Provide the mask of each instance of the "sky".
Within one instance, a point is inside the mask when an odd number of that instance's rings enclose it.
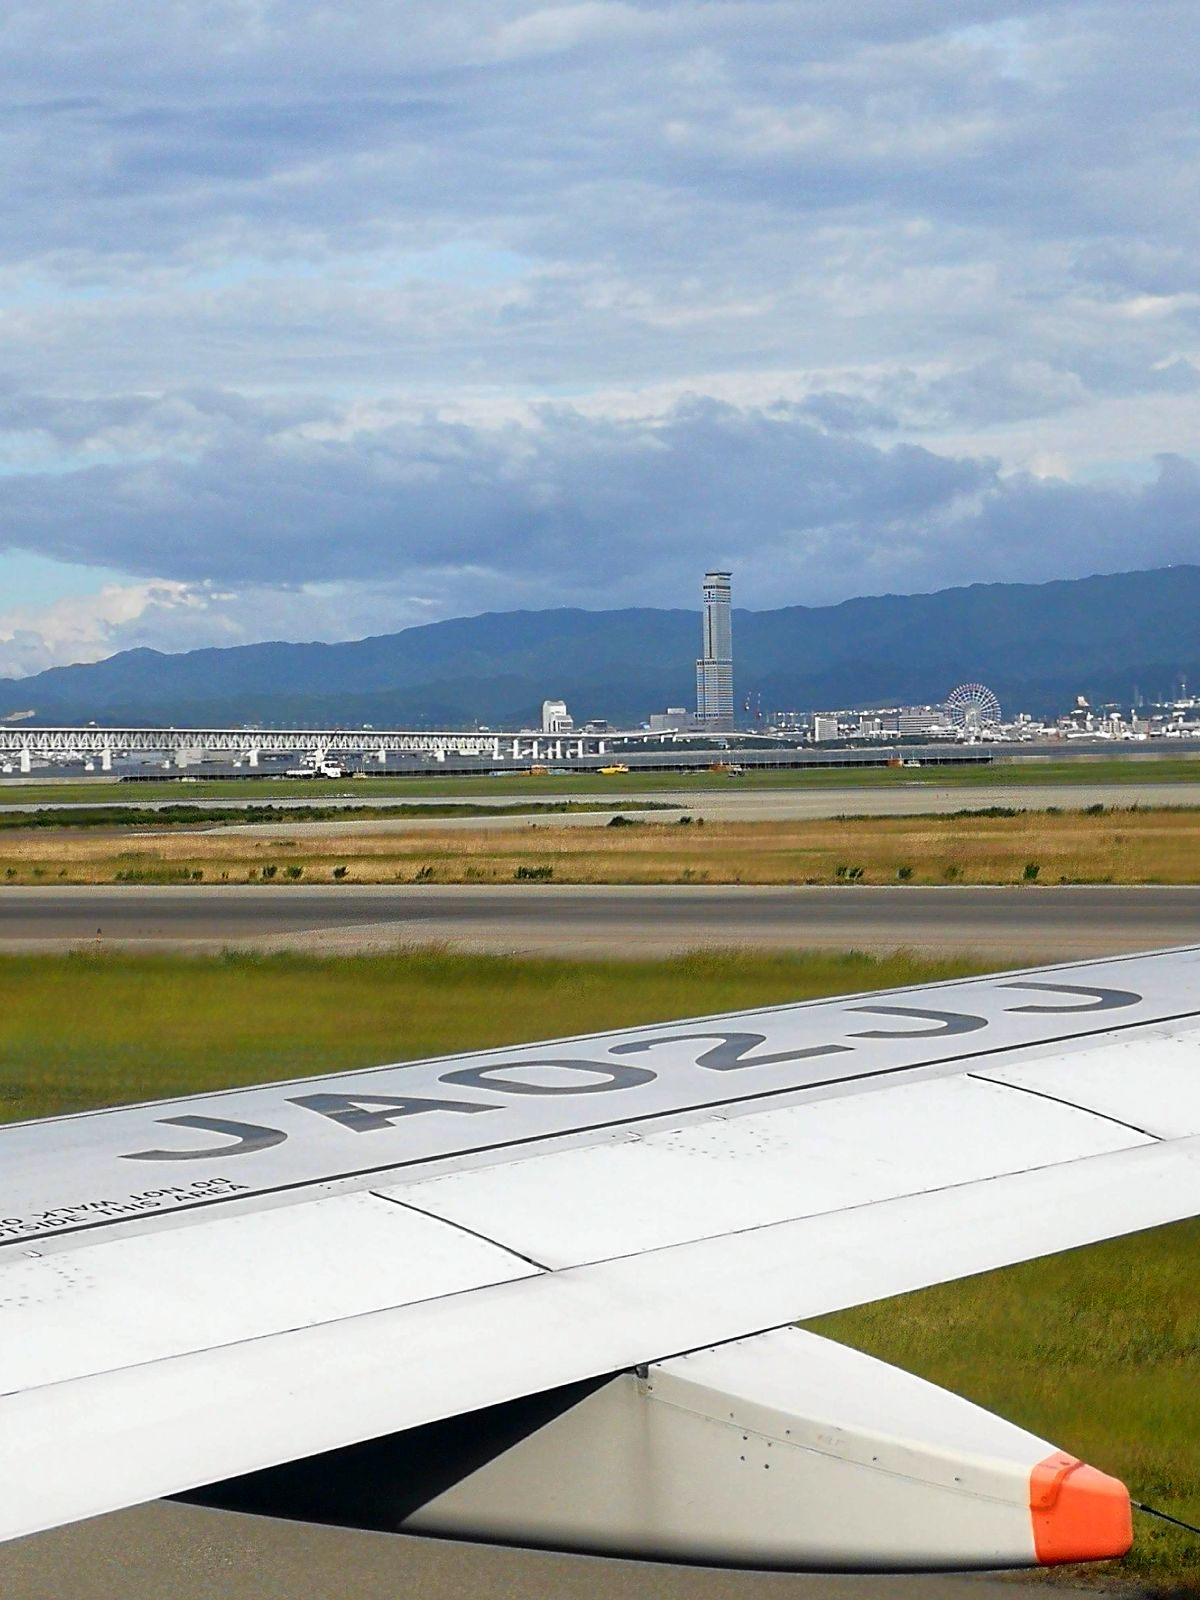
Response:
[[[1037,581],[1200,560],[1200,96],[1200,6],[1184,0],[630,0],[343,0],[161,0],[149,10],[98,0],[9,0],[0,19],[0,150],[9,201],[0,240],[0,677],[146,645],[172,650],[269,638],[342,639],[490,609],[697,604],[705,566],[732,568],[737,604],[757,608],[999,580]]]

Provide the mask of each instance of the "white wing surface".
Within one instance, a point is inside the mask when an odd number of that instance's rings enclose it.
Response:
[[[810,1384],[782,1381],[779,1348],[750,1338],[794,1320],[1200,1212],[1200,950],[1189,949],[687,1021],[0,1128],[0,1539],[398,1435],[416,1449],[422,1431],[554,1392],[573,1397],[549,1432],[526,1422],[517,1453],[497,1445],[484,1478],[464,1470],[453,1493],[406,1489],[417,1512],[395,1524],[533,1543],[759,1565],[981,1565],[1110,1553],[1112,1520],[1082,1538],[1035,1531],[1086,1482],[1048,1447],[948,1396],[923,1400],[900,1373],[887,1382],[789,1337]],[[812,1461],[832,1506],[833,1458],[878,1502],[870,1540],[822,1516],[823,1543],[780,1524],[777,1499],[794,1471],[796,1496],[813,1500]],[[586,1529],[559,1504],[576,1462],[631,1448],[642,1468],[659,1451],[646,1493],[619,1506],[593,1494]],[[740,1428],[778,1443],[774,1496],[747,1491]],[[878,1394],[879,1434],[866,1436],[850,1395]],[[922,1521],[909,1494],[878,1500],[892,1480],[918,1484],[930,1515]],[[718,1506],[728,1507],[728,1537],[710,1537]],[[655,1402],[649,1433],[633,1394]]]

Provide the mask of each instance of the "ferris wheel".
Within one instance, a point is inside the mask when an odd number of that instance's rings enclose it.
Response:
[[[989,688],[977,683],[964,683],[955,688],[945,701],[945,707],[953,722],[958,726],[969,729],[977,729],[998,724],[1001,719],[1001,707],[995,694]]]

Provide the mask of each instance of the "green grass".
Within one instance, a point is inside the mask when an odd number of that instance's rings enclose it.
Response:
[[[705,953],[647,962],[531,960],[423,950],[332,959],[291,954],[205,958],[88,953],[64,957],[0,957],[0,1121],[11,1120],[611,1027],[968,974],[979,964],[846,954]],[[1200,1434],[1195,1363],[1200,1352],[1200,1298],[1196,1285],[1200,1224],[1193,1221],[822,1318],[812,1327],[961,1392],[1127,1481],[1137,1497],[1193,1521],[1200,1519]],[[1137,1581],[1142,1594],[1199,1595],[1196,1541],[1163,1525],[1141,1521],[1130,1561],[1111,1569],[1064,1570],[1069,1582]]]
[[[217,807],[194,804],[145,805],[91,804],[84,806],[59,805],[54,809],[0,807],[0,831],[67,828],[166,828],[344,821],[355,813],[342,804],[282,806],[265,803],[234,807]],[[495,816],[499,808],[493,803],[417,801],[395,806],[371,806],[365,815],[368,820],[435,820]],[[564,799],[543,801],[532,799],[502,808],[505,815],[555,815],[596,812],[611,808],[601,801]],[[621,803],[628,810],[672,809],[668,803],[633,799]]]
[[[709,771],[632,773],[604,777],[592,774],[445,777],[393,775],[346,780],[264,778],[225,780],[197,778],[181,790],[178,780],[119,785],[111,778],[29,782],[0,781],[0,804],[84,803],[101,799],[140,801],[179,798],[183,792],[189,800],[303,798],[317,800],[387,796],[437,797],[533,794],[541,796],[723,789],[731,787],[865,787],[928,784],[964,786],[1200,781],[1200,757],[1157,756],[1059,760],[1019,758],[970,767],[790,769],[747,773],[739,778]]]
[[[329,959],[292,954],[206,958],[85,953],[62,957],[0,956],[0,1120],[22,1118],[530,1040],[637,1023],[962,975],[979,964],[846,954],[763,955],[707,953],[647,962],[531,960],[422,949],[397,954]]]

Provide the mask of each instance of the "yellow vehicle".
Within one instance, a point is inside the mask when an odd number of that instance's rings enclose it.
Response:
[[[627,774],[630,770],[628,765],[618,763],[604,766],[598,769],[601,775],[609,776]]]

